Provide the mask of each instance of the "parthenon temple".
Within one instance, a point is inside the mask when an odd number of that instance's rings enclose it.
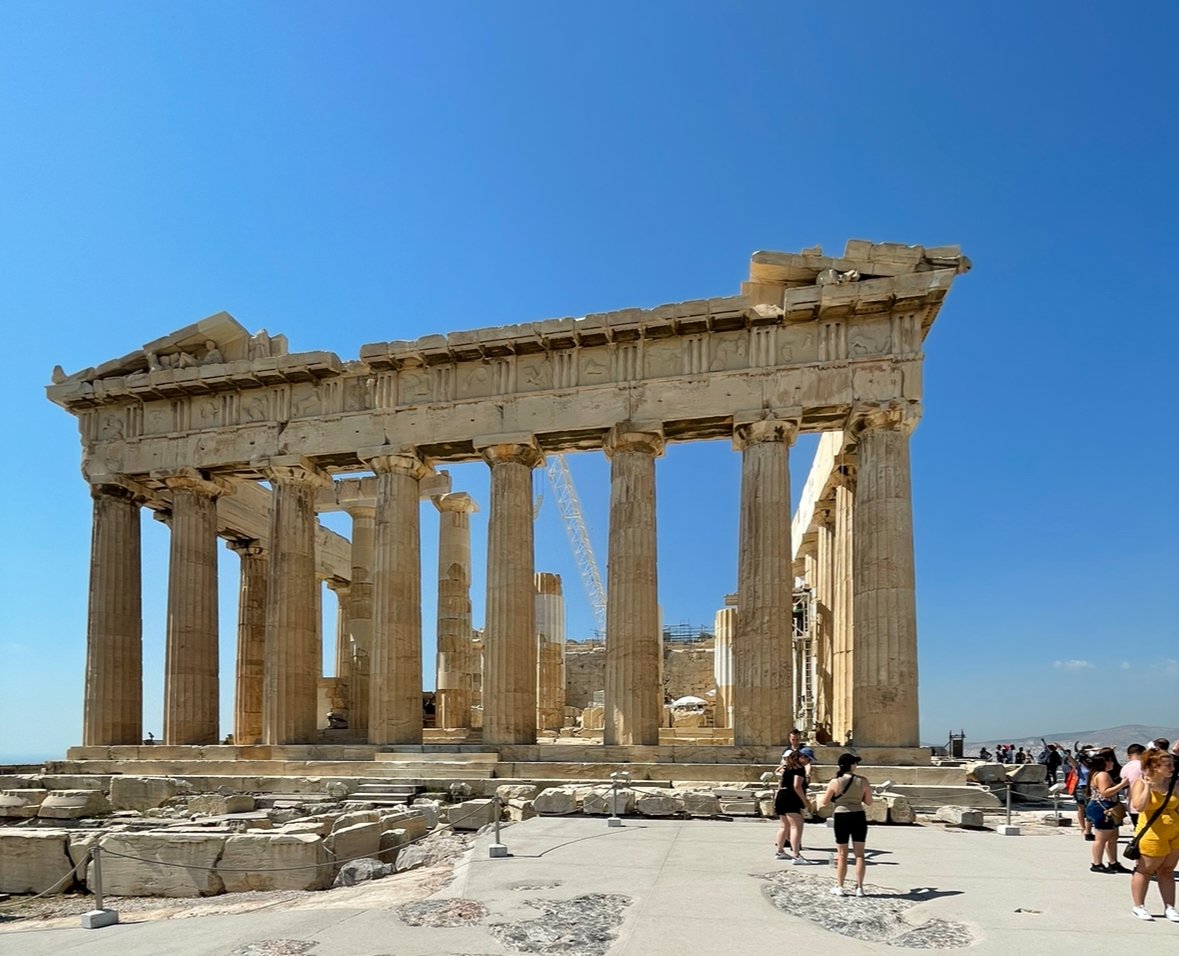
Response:
[[[233,743],[276,747],[322,743],[324,706],[347,716],[349,739],[378,749],[424,742],[420,501],[432,501],[438,513],[436,728],[467,730],[485,748],[531,745],[563,720],[562,623],[543,600],[560,589],[534,565],[532,474],[550,454],[601,451],[611,462],[602,743],[603,747],[659,747],[664,705],[656,523],[656,467],[668,443],[724,439],[741,457],[735,599],[717,635],[719,711],[732,747],[773,748],[800,722],[836,741],[850,733],[858,747],[914,748],[919,745],[917,647],[909,439],[921,415],[923,343],[954,280],[971,266],[956,246],[929,248],[852,240],[842,254],[756,252],[737,295],[364,345],[353,360],[328,352],[291,352],[283,335],[251,334],[223,311],[121,357],[68,375],[56,368],[47,396],[79,419],[83,471],[93,497],[83,748],[139,745],[144,737],[141,518],[146,507],[170,529],[162,744],[195,747],[219,743],[218,538],[241,556]],[[472,623],[470,521],[487,521],[486,618],[480,635]],[[791,517],[790,450],[799,433],[823,433],[797,512]],[[335,678],[325,683],[319,601],[324,581],[338,596]],[[440,466],[481,459],[491,471],[488,501],[473,501]],[[351,540],[325,528],[316,516],[333,510],[352,516]],[[793,627],[799,588],[807,594],[805,642]]]

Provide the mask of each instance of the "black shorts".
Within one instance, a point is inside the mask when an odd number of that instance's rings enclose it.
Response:
[[[850,840],[854,843],[862,843],[866,842],[868,827],[866,811],[838,812],[832,816],[836,845],[846,846]]]
[[[795,813],[802,814],[804,810],[804,805],[796,792],[792,789],[778,789],[775,795],[774,806],[775,814],[780,816],[786,814]]]

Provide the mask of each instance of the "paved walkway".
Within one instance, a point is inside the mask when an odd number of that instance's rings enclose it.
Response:
[[[1179,953],[1179,925],[1163,920],[1155,886],[1147,903],[1159,918],[1149,924],[1131,918],[1127,876],[1088,873],[1088,847],[1073,829],[1006,838],[991,832],[956,832],[933,827],[873,827],[869,839],[868,899],[849,900],[830,897],[833,872],[828,866],[795,867],[772,859],[774,826],[766,821],[627,821],[623,828],[608,828],[603,818],[538,818],[502,830],[510,858],[489,859],[490,836],[482,836],[450,885],[416,909],[428,923],[431,909],[460,921],[457,926],[407,925],[400,902],[381,904],[378,891],[367,908],[331,905],[330,894],[299,908],[123,924],[100,930],[38,929],[0,934],[0,954],[85,954],[89,956],[368,956],[428,954],[595,953],[605,956],[681,956],[688,953],[783,953],[799,948],[844,954],[905,952],[905,945],[928,948],[970,941],[970,954],[1076,955],[1103,943],[1140,956]],[[826,862],[833,844],[828,828],[807,826],[811,855]],[[578,932],[584,934],[580,948],[555,948]],[[862,938],[839,935],[820,924],[839,924]],[[410,872],[385,883],[414,879]]]

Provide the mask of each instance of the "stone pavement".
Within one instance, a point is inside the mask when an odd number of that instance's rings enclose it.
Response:
[[[502,830],[510,858],[488,859],[489,835],[482,835],[450,884],[425,902],[357,908],[316,902],[299,908],[124,924],[100,930],[31,928],[0,933],[0,954],[116,956],[410,956],[414,954],[470,954],[550,953],[643,956],[691,953],[782,952],[795,947],[852,954],[970,946],[971,955],[1023,953],[1071,956],[1105,942],[1142,956],[1179,952],[1179,925],[1163,921],[1155,886],[1147,903],[1159,919],[1147,924],[1130,917],[1128,876],[1089,873],[1089,848],[1074,830],[1041,830],[1019,837],[927,827],[873,827],[869,837],[868,899],[836,899],[829,894],[834,872],[825,865],[834,842],[825,826],[807,826],[808,853],[825,864],[800,868],[773,859],[774,826],[768,822],[628,820],[623,828],[608,828],[603,818],[537,818]]]

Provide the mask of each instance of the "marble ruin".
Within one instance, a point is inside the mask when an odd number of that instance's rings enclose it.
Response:
[[[218,743],[217,542],[223,539],[241,558],[233,743],[307,746],[324,740],[323,716],[350,741],[380,748],[423,744],[419,501],[429,499],[439,510],[436,735],[466,729],[487,748],[527,746],[565,722],[565,666],[560,581],[534,567],[532,472],[552,452],[600,450],[611,462],[603,723],[604,747],[657,748],[664,719],[654,472],[667,442],[727,440],[742,457],[736,598],[717,627],[717,721],[735,747],[773,747],[799,722],[831,741],[851,733],[859,747],[912,748],[918,745],[918,686],[908,439],[921,413],[923,342],[955,278],[971,267],[957,247],[924,248],[856,240],[842,254],[757,252],[738,295],[363,346],[352,361],[328,352],[290,353],[285,336],[249,333],[226,313],[214,315],[114,360],[69,375],[55,368],[47,396],[78,418],[93,515],[83,746],[138,746],[143,738],[140,520],[145,507],[170,528],[163,744],[196,748]],[[470,516],[483,508],[488,520],[486,623],[479,643],[471,622]],[[790,515],[789,449],[802,431],[824,433],[798,515]],[[325,679],[318,619],[322,581],[336,592],[340,609],[333,677]],[[477,459],[491,469],[490,501],[476,505],[438,466]],[[351,542],[319,525],[316,514],[342,510],[352,517]],[[806,595],[804,621],[798,624],[798,593]]]

